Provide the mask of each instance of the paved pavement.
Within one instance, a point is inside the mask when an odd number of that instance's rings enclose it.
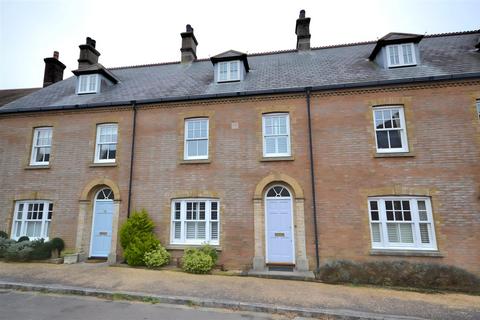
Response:
[[[375,288],[333,285],[311,282],[265,279],[246,277],[214,275],[194,275],[181,272],[165,270],[158,271],[130,268],[110,267],[105,264],[94,264],[56,265],[40,263],[8,263],[0,262],[0,281],[23,282],[38,284],[73,286],[115,291],[124,291],[158,295],[176,296],[257,304],[267,304],[273,306],[285,306],[295,308],[321,308],[341,312],[345,311],[371,313],[388,316],[407,316],[428,319],[480,319],[480,296],[475,296],[453,293],[431,294]]]
[[[64,296],[36,293],[17,292],[0,290],[0,320],[54,320],[58,319],[79,320],[89,319],[94,320],[129,320],[136,319],[189,320],[193,319],[202,320],[286,320],[290,318],[281,316],[247,312],[235,312],[231,311],[160,304],[120,301],[110,301],[92,298],[73,296]]]

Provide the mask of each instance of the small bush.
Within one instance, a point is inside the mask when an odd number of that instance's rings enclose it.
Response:
[[[50,241],[51,243],[51,249],[57,251],[57,256],[60,256],[62,251],[63,251],[65,247],[65,243],[64,243],[63,239],[56,237]]]
[[[200,250],[201,251],[208,255],[212,258],[213,263],[215,266],[218,260],[218,254],[216,250],[216,249],[211,246],[207,244],[201,247]]]
[[[0,238],[7,239],[8,239],[8,234],[4,231],[0,231]]]
[[[28,241],[21,241],[23,242],[18,242],[13,244],[8,247],[4,255],[4,258],[8,261],[27,261],[31,259],[31,255],[34,249],[32,247],[32,243]]]
[[[453,290],[457,291],[476,292],[480,292],[480,278],[462,269],[452,266],[428,263],[412,263],[405,261],[383,261],[360,263],[342,260],[328,262],[321,267],[318,276],[320,280],[329,283],[344,283],[367,284],[387,286],[412,287],[427,289]]]
[[[30,243],[33,250],[31,253],[30,258],[34,260],[42,260],[51,258],[52,248],[52,243],[47,241],[48,242],[44,242],[43,238],[38,240],[35,240]]]
[[[15,240],[3,238],[0,238],[0,258],[2,258],[4,257],[7,250],[12,244],[16,244],[17,243]]]
[[[144,209],[140,212],[134,212],[130,218],[123,224],[120,230],[120,241],[124,251],[124,256],[127,264],[135,266],[141,265],[145,265],[144,259],[145,253],[156,249],[160,243],[156,238],[153,232],[154,228],[154,224],[148,215],[148,213]]]
[[[29,237],[27,236],[21,236],[18,240],[17,242],[21,242],[28,241],[26,242],[30,241]]]
[[[182,269],[186,272],[197,274],[205,274],[211,271],[214,265],[212,257],[208,254],[203,251],[196,249],[186,249],[182,260]]]
[[[165,265],[169,263],[170,261],[170,253],[168,253],[166,249],[159,244],[154,250],[149,251],[145,253],[144,257],[144,261],[145,265],[149,268],[157,268]]]

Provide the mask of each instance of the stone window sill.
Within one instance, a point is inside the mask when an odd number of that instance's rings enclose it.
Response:
[[[440,258],[444,256],[438,251],[434,250],[404,250],[382,249],[373,249],[370,251],[370,255],[377,256],[406,256],[427,257],[438,257]]]
[[[201,244],[170,244],[172,245],[167,245],[165,248],[168,250],[180,250],[182,251],[189,248],[198,248],[204,246]],[[222,251],[222,250],[221,246],[217,245],[210,245],[211,247],[216,249],[216,251]]]
[[[407,157],[415,157],[415,154],[412,152],[398,152],[394,153],[375,153],[374,158],[390,158]]]
[[[294,157],[292,156],[287,156],[285,157],[262,157],[260,161],[260,162],[264,162],[281,161],[294,161]]]
[[[50,165],[29,165],[25,167],[25,170],[29,170],[44,169],[50,169]]]
[[[197,159],[193,160],[182,160],[178,163],[183,164],[207,164],[211,163],[211,160],[209,159]]]
[[[115,162],[111,163],[92,163],[88,166],[91,167],[116,167],[117,165],[117,163]]]

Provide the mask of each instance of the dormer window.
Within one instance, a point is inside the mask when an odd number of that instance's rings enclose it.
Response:
[[[388,67],[390,68],[394,67],[407,66],[416,65],[415,53],[414,44],[412,43],[404,43],[406,44],[390,45],[386,46],[387,51]]]
[[[243,81],[249,71],[249,66],[247,56],[246,54],[233,50],[229,50],[213,57],[211,59],[214,69],[214,81],[217,83],[232,82],[239,81]]]
[[[240,71],[239,73],[240,65],[240,61],[236,60],[238,61],[219,62],[218,65],[218,82],[235,81],[239,81],[240,79]]]
[[[82,75],[78,76],[78,86],[77,93],[80,94],[96,93],[99,92],[100,80],[100,76],[97,74],[90,74],[88,75]]]

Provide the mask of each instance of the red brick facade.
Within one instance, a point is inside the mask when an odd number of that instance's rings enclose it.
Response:
[[[379,259],[403,259],[455,265],[480,275],[480,124],[475,111],[475,102],[480,96],[480,83],[475,81],[346,91],[313,92],[311,97],[313,144],[320,261],[325,262],[330,259],[350,259],[360,261]],[[315,269],[315,249],[308,137],[308,123],[305,94],[297,94],[184,103],[138,106],[131,209],[146,208],[155,222],[157,235],[165,246],[170,245],[171,203],[173,198],[207,197],[218,198],[221,206],[220,261],[228,268],[249,268],[255,255],[254,212],[255,189],[263,178],[272,174],[283,174],[294,179],[303,192],[306,248],[310,269]],[[50,236],[61,236],[70,248],[76,247],[79,207],[83,201],[88,208],[85,232],[91,231],[91,200],[98,185],[91,182],[109,178],[119,190],[120,224],[126,220],[132,135],[133,111],[129,106],[78,111],[44,112],[0,116],[0,230],[11,231],[14,204],[16,200],[43,199],[54,201],[54,210]],[[372,255],[367,202],[368,196],[410,195],[431,197],[438,252],[437,256]],[[410,153],[391,157],[381,157],[376,154],[372,110],[377,105],[404,105]],[[262,155],[262,113],[287,111],[290,116],[292,157],[278,161],[266,161]],[[192,163],[183,160],[184,119],[198,116],[209,117],[209,161]],[[96,124],[108,122],[119,123],[117,163],[113,166],[93,166]],[[49,169],[31,169],[28,165],[31,150],[33,127],[53,125],[53,145]]]

